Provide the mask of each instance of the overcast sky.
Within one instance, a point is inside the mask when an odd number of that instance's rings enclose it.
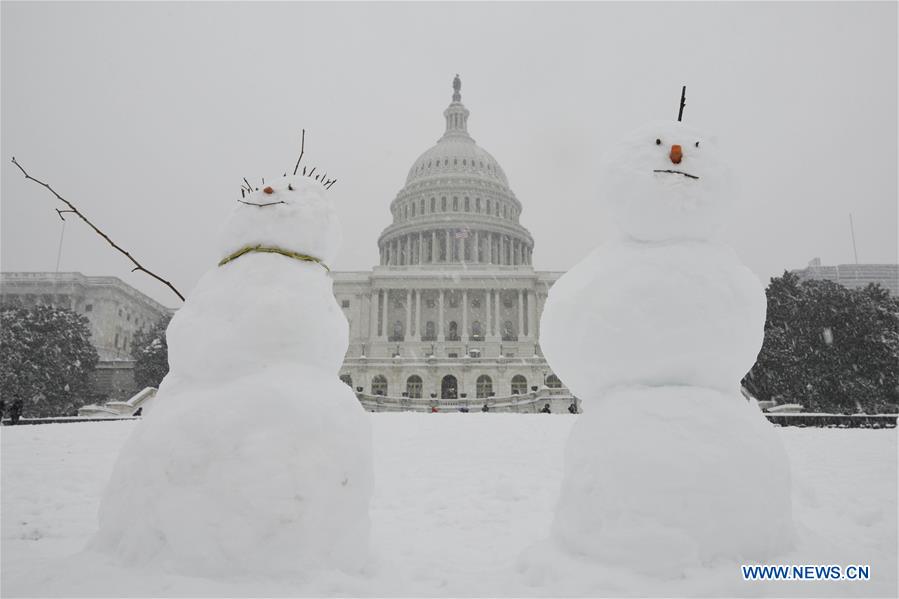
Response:
[[[148,266],[186,292],[217,259],[213,239],[239,193],[240,179],[279,176],[296,162],[301,128],[307,128],[306,158],[340,179],[330,193],[340,209],[345,239],[337,270],[368,270],[378,261],[377,236],[390,221],[389,207],[414,160],[441,136],[454,73],[461,73],[471,135],[500,161],[523,208],[521,221],[535,236],[535,268],[565,271],[603,240],[597,224],[597,162],[617,137],[645,121],[676,116],[681,84],[689,86],[685,121],[717,137],[725,158],[741,181],[741,204],[725,236],[763,281],[818,256],[827,264],[853,262],[848,214],[853,215],[860,262],[895,262],[897,257],[897,3],[619,3],[187,4],[152,3],[46,4],[2,2],[2,271],[54,271],[62,224],[53,210],[57,203],[44,189],[23,180],[9,160],[13,155],[35,176],[46,180]],[[138,272],[79,221],[66,226],[60,270],[119,277],[171,307],[180,304],[170,291]]]

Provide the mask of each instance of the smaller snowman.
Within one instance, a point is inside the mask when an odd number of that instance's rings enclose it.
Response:
[[[122,450],[100,507],[100,528],[90,547],[114,555],[127,565],[155,566],[199,576],[298,576],[317,569],[355,570],[363,566],[368,555],[369,503],[373,486],[370,420],[350,388],[337,378],[348,344],[348,324],[333,295],[327,264],[335,258],[340,242],[339,225],[323,179],[300,174],[281,178],[257,189],[246,188],[224,227],[219,246],[220,263],[209,270],[199,281],[167,328],[170,369],[149,409]]]
[[[734,195],[717,149],[708,137],[680,122],[661,121],[644,125],[613,146],[601,170],[602,200],[618,235],[586,257],[552,286],[541,320],[541,346],[550,365],[585,406],[567,444],[564,479],[554,524],[554,538],[567,550],[607,564],[669,576],[681,576],[685,569],[721,560],[763,561],[789,548],[793,534],[789,464],[779,437],[758,409],[740,394],[740,381],[753,365],[763,342],[766,302],[761,284],[729,247],[713,238],[727,218]]]

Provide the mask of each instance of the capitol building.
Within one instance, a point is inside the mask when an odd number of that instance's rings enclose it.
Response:
[[[538,411],[547,407],[553,412],[565,411],[574,401],[542,357],[539,345],[539,320],[549,288],[563,273],[533,270],[534,239],[518,220],[523,209],[499,163],[468,134],[469,111],[461,101],[461,80],[455,76],[452,101],[444,111],[445,131],[440,139],[413,162],[404,185],[390,205],[393,221],[379,236],[380,264],[367,272],[332,272],[335,296],[350,324],[349,348],[340,377],[355,390],[365,407],[372,410],[457,410]]]

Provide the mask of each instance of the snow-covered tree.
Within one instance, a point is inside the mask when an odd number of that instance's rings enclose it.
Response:
[[[800,281],[796,275],[786,271],[782,277],[772,278],[767,291],[768,307],[764,344],[755,365],[742,383],[759,399],[774,399],[780,402],[800,403],[810,411],[849,413],[864,411],[870,413],[894,412],[899,395],[899,300],[877,285],[852,290],[830,281]]]
[[[135,334],[131,349],[131,356],[135,360],[134,373],[135,382],[139,390],[148,387],[157,387],[168,372],[168,352],[165,332],[171,318],[167,316],[158,320],[152,327],[145,331],[140,331]]]
[[[20,415],[31,417],[75,415],[78,408],[91,399],[89,376],[96,366],[98,355],[90,340],[89,324],[86,318],[70,310],[45,306],[29,308],[3,306],[0,310],[0,390],[4,414],[9,414],[15,419]]]

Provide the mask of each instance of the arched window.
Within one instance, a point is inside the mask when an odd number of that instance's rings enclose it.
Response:
[[[473,339],[481,339],[483,335],[481,324],[479,321],[476,320],[472,323],[471,332]]]
[[[476,198],[475,203],[475,209],[477,213],[480,213],[481,211],[481,202],[480,198]]]
[[[503,323],[502,330],[502,339],[506,341],[510,341],[515,340],[514,330],[513,327],[512,322],[507,320]]]
[[[458,211],[459,207],[458,202],[458,197],[453,197],[453,201],[452,208],[453,206],[453,211]]]
[[[487,375],[480,375],[476,382],[476,398],[488,398],[493,390],[491,377]]]
[[[371,395],[377,395],[386,396],[388,391],[387,380],[383,375],[377,375],[372,379],[371,388]]]
[[[447,208],[447,202],[446,197],[442,197],[441,200],[441,211],[446,212]]]
[[[527,393],[527,382],[526,378],[522,375],[516,375],[512,378],[511,385],[511,393],[514,395],[523,395]]]
[[[469,213],[470,209],[470,200],[467,196],[464,199],[464,211]]]
[[[425,212],[425,202],[424,198],[421,198],[419,202],[419,210],[420,214],[424,214]]]
[[[448,326],[449,332],[447,339],[450,340],[459,340],[458,329],[457,323],[454,321],[450,321]]]
[[[425,340],[436,340],[435,325],[434,321],[427,321],[425,327]]]
[[[409,398],[422,398],[422,379],[417,375],[411,375],[407,380],[406,387],[406,391]]]
[[[430,212],[436,212],[436,198],[432,197],[430,201]]]
[[[486,210],[488,214],[491,212],[492,208],[492,201],[489,199],[487,199],[486,202]]]
[[[416,206],[413,202],[411,205],[411,216],[414,217],[415,217],[416,213]]]
[[[554,389],[558,389],[562,387],[562,384],[559,378],[554,374],[550,374],[546,379],[545,383],[548,388]]]
[[[457,387],[457,380],[455,376],[451,375],[447,375],[443,377],[441,384],[441,398],[446,399],[457,399],[458,388]]]
[[[390,341],[402,341],[404,338],[404,326],[401,321],[397,320],[394,324]]]

